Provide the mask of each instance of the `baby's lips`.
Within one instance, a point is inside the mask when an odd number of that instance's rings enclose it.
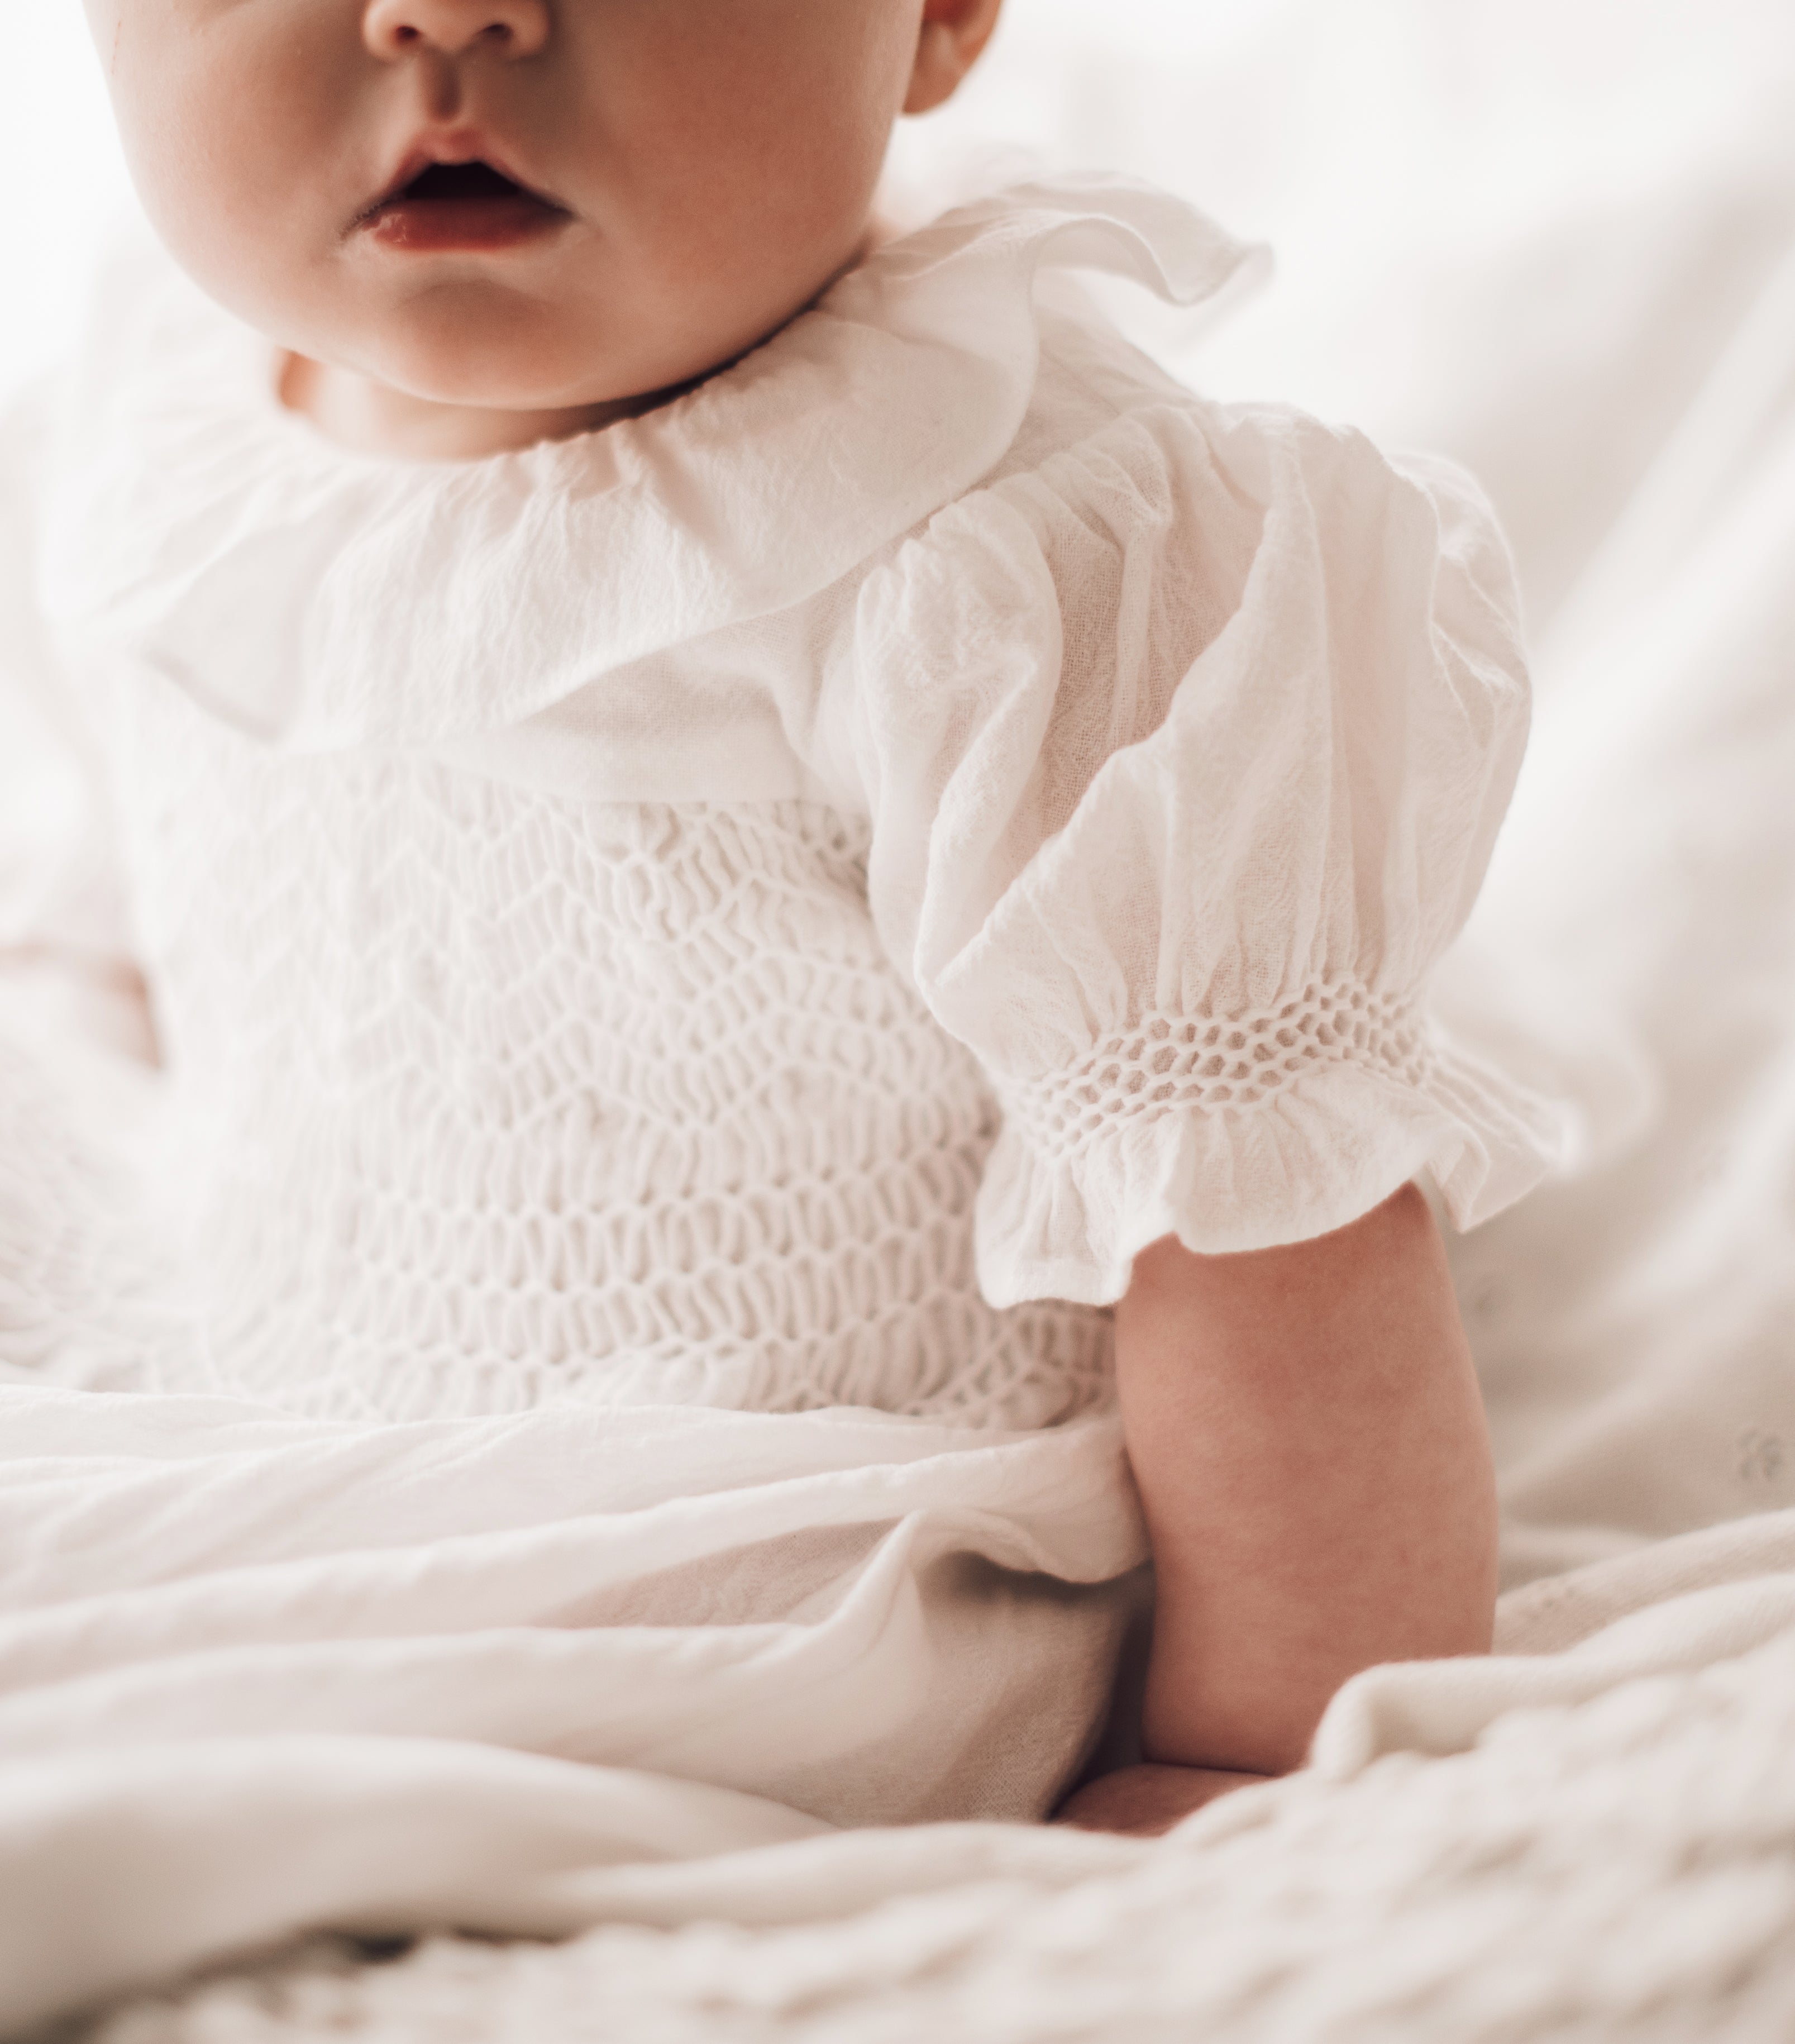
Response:
[[[412,145],[378,194],[356,215],[353,225],[361,226],[401,197],[409,186],[432,167],[481,163],[517,187],[520,193],[545,207],[565,213],[572,211],[558,200],[532,183],[479,131],[462,129],[424,137]]]

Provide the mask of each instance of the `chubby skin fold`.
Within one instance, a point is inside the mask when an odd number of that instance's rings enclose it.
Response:
[[[873,200],[894,121],[946,100],[986,47],[1001,0],[87,0],[131,166],[148,213],[176,259],[210,295],[286,352],[283,398],[335,440],[382,456],[461,461],[597,429],[692,386],[775,332],[857,259],[876,232]],[[1425,1201],[1410,1186],[1333,1235],[1248,1255],[1203,1258],[1167,1239],[1143,1253],[1116,1321],[1123,1424],[1153,1543],[1160,1589],[1143,1730],[1147,1763],[1083,1789],[1064,1814],[1081,1824],[1152,1833],[1229,1788],[1299,1765],[1321,1709],[1341,1680],[1379,1661],[1486,1651],[1494,1600],[1495,1517],[1487,1439],[1438,1235]]]

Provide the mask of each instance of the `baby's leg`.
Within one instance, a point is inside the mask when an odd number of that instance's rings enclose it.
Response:
[[[1056,1820],[1077,1827],[1140,1836],[1158,1836],[1222,1794],[1268,1779],[1263,1775],[1149,1763],[1124,1768],[1088,1783],[1069,1797],[1056,1814]]]

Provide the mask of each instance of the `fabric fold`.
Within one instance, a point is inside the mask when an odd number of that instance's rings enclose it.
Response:
[[[1024,185],[958,208],[928,228],[877,249],[771,340],[693,391],[645,415],[573,440],[462,464],[405,462],[350,455],[280,408],[269,348],[148,253],[117,264],[59,421],[63,474],[47,501],[42,603],[54,626],[86,654],[126,647],[213,715],[271,746],[308,752],[370,743],[416,747],[512,725],[647,656],[804,603],[979,481],[1014,440],[1034,390],[1039,347],[1034,283],[1044,268],[1107,270],[1184,305],[1218,294],[1256,258],[1180,202],[1120,179]]]
[[[1048,1297],[1101,1306],[1117,1303],[1128,1291],[1135,1256],[1167,1236],[1197,1254],[1235,1254],[1309,1239],[1348,1225],[1412,1179],[1431,1179],[1455,1225],[1468,1229],[1534,1185],[1563,1139],[1559,1110],[1530,1096],[1433,1030],[1406,1070],[1342,1060],[1303,1074],[1243,1110],[1214,1110],[1172,1099],[1148,1105],[1082,1143],[1063,1120],[1059,1144],[1032,1141],[1039,1124],[1013,1108],[987,1166],[978,1207],[980,1289],[998,1307]]]

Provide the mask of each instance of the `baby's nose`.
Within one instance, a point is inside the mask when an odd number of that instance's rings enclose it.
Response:
[[[364,13],[363,40],[377,57],[390,60],[420,48],[432,48],[454,56],[483,47],[505,58],[527,56],[539,52],[548,39],[550,26],[547,0],[371,0]]]

